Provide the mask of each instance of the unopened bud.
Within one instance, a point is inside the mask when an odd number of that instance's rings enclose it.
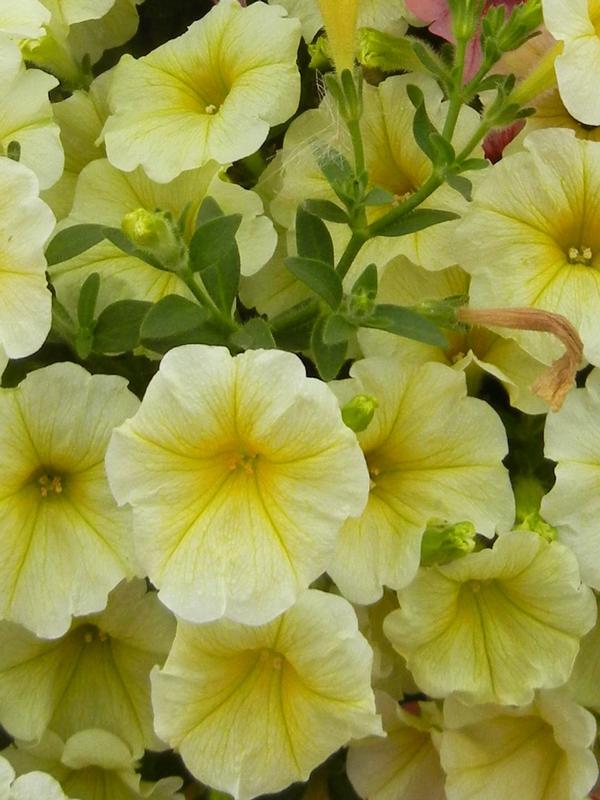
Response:
[[[378,406],[378,402],[374,397],[366,395],[356,395],[353,399],[344,405],[341,411],[343,420],[346,425],[356,433],[364,431],[372,421],[375,411]]]
[[[424,66],[415,53],[410,39],[406,37],[396,37],[372,28],[363,28],[359,30],[358,59],[362,66],[373,69],[378,69],[384,72],[395,72],[401,70],[411,72],[424,72]]]
[[[329,50],[337,71],[339,73],[346,69],[352,71],[354,64],[354,60],[356,44],[356,31],[358,8],[358,0],[318,0],[329,42]]]
[[[430,520],[423,536],[421,547],[421,566],[443,565],[471,553],[475,547],[476,529],[471,522],[465,521],[454,524],[450,524],[442,520]]]
[[[555,528],[544,520],[539,512],[542,499],[545,493],[544,487],[537,478],[530,476],[520,476],[515,479],[513,486],[516,504],[515,529],[530,531],[536,533],[547,541],[552,542],[557,538],[557,532]]]
[[[125,215],[121,224],[121,228],[130,241],[140,249],[151,255],[167,270],[177,271],[185,251],[185,246],[169,212],[151,212],[144,208],[140,208]]]

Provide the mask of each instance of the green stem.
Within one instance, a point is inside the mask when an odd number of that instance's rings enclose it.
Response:
[[[446,140],[451,141],[458,119],[463,102],[463,80],[466,52],[468,40],[462,38],[457,41],[455,49],[455,59],[453,73],[453,77],[454,83],[450,98],[449,107],[442,134]]]
[[[362,247],[370,236],[368,233],[355,231],[347,245],[336,267],[336,272],[342,280],[345,277]]]
[[[358,120],[352,119],[346,123],[350,134],[353,148],[355,165],[355,174],[358,176],[362,174],[365,170],[365,162],[364,147],[359,122]]]
[[[196,281],[192,272],[188,269],[184,270],[178,270],[177,274],[184,282],[201,305],[207,308],[216,319],[229,331],[236,331],[239,327],[231,318],[223,313],[208,294],[204,288]]]
[[[379,235],[386,227],[397,220],[402,218],[407,215],[416,208],[436,190],[444,181],[444,176],[434,171],[425,183],[405,201],[371,224],[368,229],[368,238]]]

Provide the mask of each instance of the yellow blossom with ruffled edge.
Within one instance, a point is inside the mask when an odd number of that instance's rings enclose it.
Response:
[[[135,412],[140,402],[127,388],[126,380],[117,376],[91,375],[80,366],[69,363],[58,363],[30,373],[16,389],[0,389],[0,512],[3,522],[0,532],[0,618],[21,623],[40,636],[54,637],[62,635],[69,627],[72,615],[98,611],[105,606],[108,592],[125,577],[131,577],[137,570],[133,554],[130,511],[118,508],[112,499],[104,469],[104,456],[113,428]]]
[[[405,21],[406,9],[404,0],[358,0],[357,28],[370,27],[398,36],[405,34],[407,27],[407,22]],[[302,35],[306,42],[310,43],[323,25],[323,20],[317,0],[269,0],[270,4],[283,6],[287,11],[290,17],[295,17],[299,19],[302,25]]]
[[[485,373],[497,378],[507,391],[512,405],[527,413],[534,414],[545,413],[549,406],[529,389],[545,367],[520,348],[515,341],[502,337],[486,328],[474,325],[466,333],[445,330],[448,345],[444,348],[426,344],[372,329],[361,328],[357,336],[364,356],[393,356],[405,364],[416,365],[434,361],[465,371],[470,392],[474,395]],[[436,272],[427,271],[404,258],[400,257],[386,266],[379,281],[377,302],[406,306],[418,306],[422,303],[462,295],[469,296],[469,276],[457,266]]]
[[[110,93],[110,102],[113,113],[103,128],[108,156],[113,165],[128,172],[141,165],[153,181],[168,182],[184,171],[199,167],[211,160],[226,164],[254,153],[264,142],[271,126],[284,122],[297,110],[301,79],[295,62],[300,33],[299,21],[285,17],[281,7],[257,3],[244,8],[235,0],[222,1],[181,36],[170,41],[138,60],[125,55],[117,67]]]
[[[32,774],[31,770],[43,770],[53,776],[65,792],[79,800],[97,800],[102,797],[108,800],[133,800],[144,798],[155,800],[183,800],[183,795],[176,791],[181,787],[182,779],[175,777],[163,778],[156,782],[142,781],[138,770],[139,766],[126,743],[110,732],[100,729],[86,729],[78,731],[64,742],[55,733],[48,731],[39,743],[17,743],[2,752],[23,780]],[[44,794],[40,800],[48,800]]]
[[[438,749],[442,722],[441,713],[434,702],[422,702],[415,704],[415,713],[407,712],[390,696],[382,692],[376,692],[377,708],[382,717],[386,738],[367,738],[350,745],[347,760],[347,772],[349,780],[360,796],[373,800],[446,800],[444,788],[445,776],[440,764]]]
[[[26,69],[19,49],[15,43],[4,36],[0,36],[0,104],[3,110],[0,122],[0,145],[2,152],[6,153],[9,144],[14,141],[20,145],[20,162],[35,173],[43,190],[56,182],[62,173],[64,161],[58,126],[54,121],[48,92],[59,84],[55,77],[36,69]]]
[[[600,715],[600,684],[598,677],[600,666],[600,614],[595,626],[581,641],[580,649],[571,674],[565,688],[568,693],[576,702]]]
[[[302,590],[328,567],[339,529],[348,517],[361,514],[368,494],[368,471],[354,434],[344,424],[334,395],[323,382],[308,377],[298,356],[274,350],[248,351],[233,358],[225,348],[191,344],[168,351],[148,388],[139,412],[114,432],[105,463],[116,501],[133,505],[137,554],[165,604],[184,619],[200,623],[225,616],[247,624],[262,624],[292,605]]]
[[[309,772],[352,738],[383,734],[370,684],[372,652],[358,630],[356,617],[349,603],[341,597],[310,589],[301,595],[294,606],[265,626],[251,627],[224,620],[197,626],[179,621],[174,645],[163,669],[152,674],[155,725],[159,735],[179,750],[188,768],[200,780],[233,795],[238,800],[246,800],[262,793],[279,791],[292,782],[307,780]]]
[[[44,255],[44,246],[54,227],[55,221],[50,209],[39,199],[39,184],[32,171],[10,159],[0,157],[0,177],[3,188],[0,200],[0,363],[5,366],[7,356],[11,358],[20,358],[31,354],[40,348],[47,336],[51,325],[51,297],[45,276],[46,262]]]
[[[577,556],[583,580],[595,589],[600,591],[600,538],[598,532],[598,520],[600,512],[600,431],[598,427],[598,420],[600,413],[600,370],[596,369],[588,376],[585,388],[576,389],[571,392],[560,411],[547,417],[545,431],[545,456],[559,463],[556,467],[556,482],[550,491],[542,500],[540,512],[543,518],[558,530],[559,539],[567,544]]]
[[[86,165],[95,160],[105,158],[104,145],[96,144],[109,113],[107,93],[113,71],[100,74],[90,86],[88,91],[76,90],[66,99],[52,105],[54,116],[60,128],[60,136],[65,156],[65,164],[63,174],[57,183],[42,193],[42,198],[51,208],[59,221],[68,215],[72,208],[78,176]]]
[[[419,566],[422,535],[430,518],[471,520],[482,534],[492,538],[497,527],[508,531],[514,519],[514,503],[507,472],[501,462],[507,451],[506,433],[499,417],[482,400],[466,397],[465,375],[441,364],[431,363],[415,368],[403,368],[395,359],[369,358],[355,363],[350,370],[351,379],[330,384],[342,406],[358,393],[374,397],[378,403],[373,420],[365,431],[357,434],[372,478],[367,508],[358,519],[347,520],[339,535],[334,556],[328,571],[344,595],[354,602],[368,605],[382,596],[383,586],[399,589],[412,581]]]
[[[535,689],[559,687],[568,679],[579,649],[579,639],[595,625],[596,605],[592,591],[582,584],[576,559],[568,548],[557,542],[549,543],[535,533],[519,531],[500,535],[492,548],[467,555],[447,565],[421,569],[413,583],[399,593],[400,610],[390,613],[384,624],[384,631],[394,646],[405,658],[418,686],[431,697],[444,697],[454,692],[466,702],[522,705],[532,701]]]
[[[0,722],[15,738],[27,741],[38,740],[49,727],[65,739],[84,728],[103,728],[124,740],[137,758],[145,748],[154,750],[163,749],[164,745],[154,732],[150,699],[150,672],[153,667],[164,663],[175,633],[175,620],[158,600],[156,592],[148,592],[144,581],[139,579],[118,586],[109,596],[107,608],[98,614],[75,618],[69,631],[59,639],[50,640],[38,638],[21,626],[8,622],[0,622]]]
[[[69,800],[63,792],[59,783],[51,776],[38,770],[34,771],[15,779],[15,771],[9,762],[0,754],[0,800]]]
[[[570,130],[543,130],[531,134],[525,141],[525,150],[508,156],[488,170],[477,187],[469,210],[456,230],[454,252],[461,266],[472,274],[470,295],[472,307],[528,307],[542,309],[563,315],[573,324],[583,341],[585,357],[593,363],[600,363],[600,330],[597,324],[600,308],[600,228],[596,223],[600,207],[600,143],[578,140]],[[561,344],[543,332],[499,330],[499,334],[513,338],[530,354],[544,363],[549,363],[561,354]]]
[[[556,58],[555,67],[559,90],[563,102],[571,115],[585,124],[594,125],[600,124],[600,98],[597,91],[597,82],[600,78],[600,0],[571,0],[567,3],[562,0],[542,0],[542,5],[545,25],[554,38],[564,43],[562,51]]]
[[[50,11],[38,0],[0,0],[0,31],[15,38],[28,37],[35,38],[44,35],[44,27],[50,20]]]
[[[94,161],[83,169],[78,179],[72,211],[59,227],[66,228],[76,224],[97,223],[120,228],[126,216],[141,209],[153,212],[158,210],[170,212],[175,222],[183,216],[183,237],[189,243],[195,231],[196,219],[201,203],[208,197],[212,197],[226,214],[240,213],[243,218],[235,238],[239,249],[242,275],[252,275],[268,261],[276,246],[276,234],[272,223],[263,213],[262,202],[256,193],[228,181],[223,168],[213,161],[198,169],[183,173],[167,184],[152,182],[140,168],[131,173],[121,172],[104,159]],[[126,298],[156,302],[166,295],[176,293],[192,299],[190,291],[179,277],[171,272],[157,269],[141,259],[129,255],[105,240],[72,259],[53,265],[50,273],[59,298],[69,308],[75,308],[81,285],[90,273],[98,272],[101,279],[97,308],[101,309],[109,303]]]
[[[452,698],[446,700],[444,706],[445,729],[442,734],[440,748],[442,765],[446,773],[446,792],[448,800],[496,800],[581,800],[592,788],[598,774],[596,761],[590,749],[595,737],[596,724],[592,715],[569,699],[563,691],[540,691],[530,705],[517,708],[488,705],[469,707]]]
[[[432,163],[415,141],[413,131],[414,107],[407,96],[406,85],[415,84],[423,91],[428,114],[435,126],[442,129],[447,113],[448,105],[437,83],[427,76],[412,74],[388,78],[376,87],[364,85],[364,114],[360,120],[370,184],[387,190],[395,198],[390,203],[367,209],[370,223],[380,217],[421,187],[431,175]],[[348,135],[330,100],[327,96],[319,108],[306,111],[293,122],[286,135],[276,174],[268,177],[277,178],[274,189],[276,195],[270,206],[274,221],[286,228],[293,230],[297,205],[306,198],[325,199],[337,202],[337,198],[318,165],[315,151],[324,153],[333,148],[352,160]],[[394,256],[403,255],[427,269],[435,270],[454,265],[457,259],[451,244],[457,221],[451,220],[402,237],[374,237],[360,251],[368,263],[385,264]],[[423,207],[441,209],[462,215],[469,205],[458,193],[445,184],[437,190],[424,202]],[[480,121],[479,115],[472,109],[466,106],[461,109],[452,143],[459,152],[472,137]],[[351,235],[347,226],[334,223],[329,225],[336,244],[343,249]]]

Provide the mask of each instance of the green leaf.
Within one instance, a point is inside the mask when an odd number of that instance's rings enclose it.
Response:
[[[430,141],[430,135],[438,132],[428,116],[425,104],[424,94],[420,88],[413,84],[408,84],[406,90],[409,98],[415,109],[415,115],[413,121],[413,134],[416,142],[422,151],[434,162],[436,152]]]
[[[350,221],[346,212],[334,203],[327,200],[318,200],[308,200],[304,201],[304,208],[310,213],[322,219],[337,223],[346,224]]]
[[[472,199],[472,185],[471,181],[463,176],[449,174],[446,178],[448,185],[463,196],[469,203]]]
[[[391,203],[395,200],[395,195],[392,193],[380,187],[376,187],[371,189],[362,201],[364,205],[371,206],[385,205]]]
[[[311,349],[320,377],[327,382],[336,378],[345,360],[347,348],[347,342],[342,342],[335,344],[327,344],[324,340],[323,336],[325,319],[321,318],[316,323],[313,329],[311,337]]]
[[[466,171],[486,169],[490,166],[490,162],[485,159],[476,158],[472,158],[466,160],[461,163],[461,170],[466,172]]]
[[[320,168],[327,180],[338,197],[346,204],[353,201],[352,192],[351,188],[354,180],[354,173],[352,167],[346,158],[338,151],[331,147],[317,144],[314,148],[315,157]]]
[[[434,151],[434,160],[436,164],[446,166],[452,165],[456,159],[456,153],[451,143],[440,134],[435,132],[429,134],[429,140]]]
[[[324,343],[328,345],[332,345],[345,342],[355,333],[357,326],[348,320],[341,314],[335,313],[325,318],[325,322],[323,327],[322,336]]]
[[[78,321],[80,328],[91,329],[94,322],[96,304],[100,285],[100,275],[96,272],[92,272],[85,280],[81,288],[78,300]]]
[[[96,224],[79,224],[59,231],[51,240],[46,249],[46,258],[49,266],[66,261],[86,251],[105,239],[105,226]]]
[[[375,299],[378,288],[378,274],[376,264],[369,264],[363,271],[352,287],[351,292],[352,295],[365,295],[370,299]]]
[[[441,331],[430,321],[411,309],[399,306],[389,305],[377,305],[372,316],[360,322],[360,327],[374,328],[428,344],[441,347],[446,347],[448,343]]]
[[[164,297],[149,310],[141,324],[140,333],[140,340],[141,344],[157,352],[163,352],[178,344],[201,341],[202,334],[210,318],[210,314],[206,309],[191,301],[178,295],[172,294]]]
[[[320,302],[315,296],[303,300],[290,308],[270,319],[270,326],[277,345],[280,349],[294,351],[301,351],[309,349],[312,329],[320,313]]]
[[[238,292],[240,280],[240,260],[239,251],[234,238],[230,243],[229,249],[223,252],[218,262],[202,270],[199,274],[208,293],[219,309],[229,316],[232,312],[232,307]]]
[[[448,211],[433,209],[417,209],[408,215],[393,222],[378,232],[378,235],[395,237],[414,233],[440,223],[460,218],[459,215]]]
[[[334,248],[331,236],[324,222],[318,217],[310,213],[299,205],[296,215],[296,243],[298,256],[327,263],[333,268],[334,262]]]
[[[268,323],[263,319],[258,317],[251,319],[230,337],[230,341],[242,350],[271,349],[276,348],[276,343]]]
[[[310,288],[324,300],[333,309],[337,309],[342,300],[343,290],[341,280],[330,264],[318,260],[299,257],[289,257],[284,260],[287,267],[295,277]]]
[[[202,271],[212,266],[217,266],[223,257],[228,259],[243,217],[239,214],[217,217],[201,224],[197,229],[190,244],[190,267],[193,272]]]
[[[94,329],[93,344],[93,351],[100,353],[113,353],[130,352],[140,344],[140,329],[144,319],[153,306],[148,302],[132,300],[122,300],[109,305],[100,313]]]
[[[216,219],[224,216],[224,213],[216,201],[211,197],[206,197],[203,201],[199,209],[196,220],[196,229],[202,225]]]

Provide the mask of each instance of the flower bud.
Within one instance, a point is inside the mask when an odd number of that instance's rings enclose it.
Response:
[[[378,406],[377,400],[371,396],[360,394],[344,405],[341,412],[344,423],[356,433],[363,431],[367,428],[371,421]]]
[[[454,524],[450,524],[445,521],[433,519],[429,522],[423,537],[421,547],[421,566],[444,565],[473,551],[476,543],[475,539],[476,533],[475,527],[471,522],[465,521]]]
[[[186,248],[179,232],[173,222],[170,213],[161,211],[151,212],[144,208],[140,208],[125,215],[121,224],[121,229],[134,245],[149,254],[157,260],[165,270],[176,272],[183,263],[185,259]]]
[[[352,71],[354,63],[358,6],[358,0],[318,0],[329,42],[331,55],[338,73],[341,73],[345,68]]]

